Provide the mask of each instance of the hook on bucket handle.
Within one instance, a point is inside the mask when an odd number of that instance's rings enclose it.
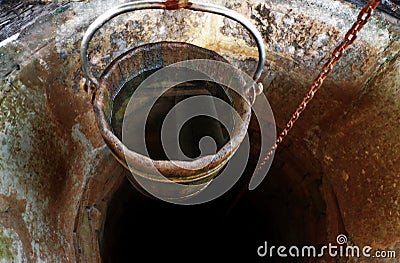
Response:
[[[213,4],[189,2],[188,0],[155,0],[151,1],[138,1],[122,4],[107,11],[98,17],[88,28],[82,40],[81,47],[81,57],[82,69],[86,79],[93,83],[98,88],[99,83],[90,70],[88,64],[88,46],[95,33],[107,22],[113,18],[122,14],[138,10],[151,9],[160,9],[169,10],[186,9],[194,11],[199,11],[211,13],[224,16],[233,20],[239,23],[247,29],[255,39],[258,48],[259,58],[258,64],[255,72],[253,78],[256,83],[254,88],[257,95],[262,92],[262,84],[258,82],[263,71],[266,58],[266,51],[261,33],[257,29],[246,17],[230,9]]]

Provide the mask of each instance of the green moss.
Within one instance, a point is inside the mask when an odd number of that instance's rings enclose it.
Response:
[[[378,20],[377,19],[376,24],[380,29],[386,30],[388,26],[388,22],[384,20]]]
[[[68,8],[69,10],[69,5],[65,6],[58,8],[55,12],[57,13],[55,14],[59,14],[65,12]]]
[[[127,98],[120,107],[118,111],[115,113],[114,117],[117,121],[122,123],[122,121],[123,121],[126,109],[129,103],[131,98]]]
[[[2,229],[0,229],[0,259],[5,260],[11,260],[8,262],[11,262],[13,258],[12,247],[13,240],[9,237],[5,235]]]
[[[395,34],[391,36],[391,42],[395,42],[400,40],[400,34]]]

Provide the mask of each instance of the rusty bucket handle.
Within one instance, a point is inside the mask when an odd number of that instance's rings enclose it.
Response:
[[[239,23],[247,29],[255,39],[258,48],[259,58],[258,64],[253,77],[254,82],[258,82],[264,69],[264,65],[266,60],[266,51],[261,33],[257,29],[247,18],[233,10],[213,4],[189,2],[188,0],[154,0],[152,1],[138,1],[122,4],[114,8],[107,11],[98,17],[88,28],[82,40],[81,47],[81,57],[82,69],[86,79],[93,83],[98,89],[99,85],[99,82],[89,69],[88,62],[88,49],[89,43],[96,32],[107,22],[113,18],[122,14],[138,10],[151,9],[159,9],[170,10],[187,9],[189,10],[206,12],[221,15],[229,18]],[[258,85],[262,88],[261,83]]]

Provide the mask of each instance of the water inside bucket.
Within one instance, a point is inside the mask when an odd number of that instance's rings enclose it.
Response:
[[[202,115],[193,117],[184,123],[179,131],[176,125],[172,125],[176,130],[169,130],[167,137],[163,137],[163,144],[161,141],[161,130],[164,120],[173,107],[186,99],[201,95],[210,96],[210,100],[203,106],[213,110],[214,107],[212,97],[220,99],[231,105],[232,100],[226,91],[227,87],[208,81],[190,81],[175,86],[166,91],[156,102],[152,107],[148,116],[141,105],[145,105],[156,92],[150,88],[146,91],[146,95],[139,98],[135,97],[136,106],[133,106],[134,111],[127,113],[129,123],[124,126],[129,128],[129,132],[133,136],[124,137],[124,142],[131,150],[149,157],[154,160],[187,160],[214,154],[224,146],[230,139],[228,128],[223,125],[220,120],[223,119],[223,123],[230,123],[227,127],[234,127],[234,118],[225,114],[218,114],[218,120],[212,117]],[[114,96],[111,123],[114,134],[122,141],[122,130],[124,118],[128,104],[137,87],[149,76],[159,69],[145,71],[132,77],[120,87],[119,92]],[[176,140],[177,134],[179,143],[174,145],[172,151],[170,146],[167,155],[164,149],[165,145],[172,145],[167,142]],[[143,129],[143,123],[145,123],[145,142],[146,148],[143,147],[143,140],[142,136],[134,136],[141,133],[140,129]],[[178,124],[180,120],[179,112],[174,112],[172,119]],[[179,146],[182,151],[177,151]]]

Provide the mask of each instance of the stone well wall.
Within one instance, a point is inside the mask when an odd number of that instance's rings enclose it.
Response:
[[[90,92],[85,87],[80,65],[80,40],[91,21],[108,9],[126,1],[118,0],[107,1],[92,0],[63,6],[37,19],[23,29],[14,41],[0,43],[0,259],[4,262],[98,262],[100,258],[99,243],[106,218],[107,208],[112,196],[123,180],[125,171],[112,157],[98,132],[91,106]],[[400,39],[399,21],[380,12],[376,12],[353,45],[346,53],[302,116],[277,154],[275,165],[281,164],[263,184],[269,184],[282,173],[289,178],[280,187],[300,185],[304,174],[313,173],[302,186],[305,198],[313,200],[315,191],[323,203],[312,202],[312,209],[322,209],[327,232],[314,240],[333,242],[339,233],[346,233],[353,244],[371,246],[375,248],[396,250],[400,258],[400,125]],[[294,0],[290,1],[278,0],[269,1],[253,0],[240,1],[206,0],[233,9],[250,19],[262,33],[267,49],[267,62],[265,66],[264,91],[274,112],[278,131],[283,127],[335,47],[355,20],[360,7],[340,1]],[[95,37],[89,53],[94,72],[99,73],[114,58],[129,48],[143,43],[164,40],[184,41],[217,51],[239,67],[251,74],[258,54],[253,42],[246,31],[235,23],[217,16],[183,11],[172,13],[164,11],[141,11],[112,20]],[[267,199],[263,187],[249,194],[260,200],[258,207],[262,208]],[[257,132],[257,126],[250,126],[251,131]]]

